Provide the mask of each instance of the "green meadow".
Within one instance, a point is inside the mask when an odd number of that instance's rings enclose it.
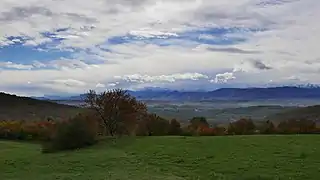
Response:
[[[94,146],[74,151],[67,151],[50,154],[41,154],[41,146],[35,143],[8,141],[0,141],[0,180],[34,180],[38,179],[49,180],[57,179],[98,180],[125,180],[129,179],[134,180],[212,180],[216,179],[245,180],[254,180],[258,179],[269,180],[273,179],[310,180],[318,180],[320,176],[320,136],[314,135],[287,135],[283,136],[273,135],[259,135],[255,136],[241,136],[179,137],[126,137],[118,139],[106,139]]]

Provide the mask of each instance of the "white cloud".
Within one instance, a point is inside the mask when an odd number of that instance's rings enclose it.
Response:
[[[52,39],[51,38],[41,37],[39,38],[35,38],[25,41],[25,42],[24,44],[28,46],[37,46],[45,43],[52,42]]]
[[[145,28],[141,30],[134,30],[129,32],[130,35],[139,36],[137,37],[144,38],[155,38],[153,37],[162,38],[166,38],[172,36],[176,37],[179,36],[175,33],[166,32],[156,31],[148,29],[145,29]]]
[[[73,87],[76,86],[76,87],[79,86],[85,86],[86,84],[85,82],[73,79],[56,79],[58,80],[53,80],[53,83],[56,84],[64,84],[64,85]]]
[[[256,9],[254,1],[246,0],[240,0],[236,2],[231,2],[203,0],[188,0],[168,1],[170,0],[159,1],[145,0],[138,3],[129,3],[125,0],[119,1],[111,1],[97,0],[93,2],[80,0],[75,4],[72,0],[60,1],[44,0],[31,7],[33,0],[25,0],[26,4],[19,1],[1,2],[2,12],[4,17],[0,20],[3,30],[0,31],[0,36],[26,36],[32,38],[38,39],[42,37],[42,32],[51,32],[58,29],[65,28],[70,28],[65,31],[61,31],[50,37],[61,38],[65,38],[59,46],[62,47],[75,47],[86,48],[103,42],[109,37],[130,33],[144,37],[167,36],[176,36],[176,32],[180,32],[191,28],[185,25],[187,24],[197,27],[208,26],[208,22],[215,22],[210,26],[223,27],[225,26],[230,27],[240,25],[244,27],[261,26],[264,16],[253,11],[248,11],[249,8]]]
[[[4,68],[9,68],[23,70],[28,69],[32,69],[33,67],[34,66],[30,65],[19,64],[8,61],[9,62],[0,62],[0,69],[1,67]]]
[[[88,66],[87,64],[81,61],[74,59],[68,59],[62,58],[58,60],[49,61],[51,62],[49,64],[54,67],[58,69],[63,68],[67,69],[84,68]]]
[[[224,72],[226,73],[218,74],[214,77],[216,78],[212,80],[210,80],[210,82],[219,83],[225,83],[231,80],[236,79],[236,78],[232,72]]]
[[[0,51],[10,45],[22,43],[27,46],[48,52],[53,48],[57,50],[67,50],[71,53],[71,57],[56,58],[46,62],[35,58],[33,64],[28,64],[8,59],[4,62],[0,58],[0,66],[11,69],[1,69],[0,82],[8,86],[18,85],[29,81],[33,84],[39,84],[57,79],[61,80],[77,80],[86,83],[80,86],[70,82],[67,91],[81,92],[85,89],[94,87],[100,83],[108,87],[116,87],[115,80],[128,81],[149,85],[161,82],[176,82],[182,80],[200,81],[210,79],[214,82],[253,84],[262,84],[267,83],[271,80],[285,83],[296,81],[315,83],[320,83],[319,73],[320,69],[318,44],[320,40],[320,25],[317,20],[320,15],[320,1],[312,0],[273,1],[267,0],[239,0],[235,1],[217,0],[179,0],[175,1],[165,0],[160,1],[154,0],[131,1],[123,0],[102,0],[88,1],[80,0],[76,2],[69,0],[60,1],[42,0],[40,4],[37,0],[1,0],[0,5]],[[180,33],[192,30],[205,30],[209,27],[214,28],[239,28],[237,32],[218,36],[214,33],[200,33],[200,40],[207,41],[241,39],[238,43],[230,45],[206,45],[186,39],[178,39]],[[141,38],[141,41],[115,45],[106,42],[109,38],[120,37],[128,34]],[[164,42],[171,46],[163,46],[142,42],[151,38],[158,38],[160,42]],[[61,91],[68,85],[60,81],[60,85],[44,84],[45,87]],[[262,30],[257,32],[252,32],[249,28]],[[39,46],[49,44],[49,46]]]
[[[119,83],[120,82],[116,82],[112,83],[110,83],[109,82],[108,87],[114,87],[118,85]]]
[[[116,79],[120,79],[124,80],[128,82],[146,83],[149,82],[170,82],[172,83],[178,80],[192,80],[207,79],[208,77],[209,76],[197,73],[184,73],[182,74],[178,74],[164,75],[160,75],[154,76],[137,74],[120,76],[115,76]]]
[[[33,67],[38,68],[46,67],[47,65],[41,62],[37,61],[33,61],[33,65],[32,63]]]
[[[103,84],[99,83],[98,84],[97,83],[95,87],[98,88],[103,88],[107,87]]]

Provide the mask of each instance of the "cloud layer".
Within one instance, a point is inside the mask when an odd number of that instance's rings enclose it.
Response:
[[[317,19],[320,15],[320,1],[312,0],[196,0],[100,0],[90,1],[78,0],[76,4],[73,0],[1,0],[0,5],[0,62],[0,90],[25,95],[34,95],[72,93],[82,93],[89,89],[102,90],[117,87],[134,89],[152,86],[168,87],[178,89],[192,89],[196,86],[211,89],[227,86],[262,86],[271,84],[312,83],[320,83],[320,52],[317,45],[320,40],[320,26]]]

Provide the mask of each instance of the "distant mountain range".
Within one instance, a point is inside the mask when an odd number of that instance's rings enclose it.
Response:
[[[212,91],[181,91],[165,89],[156,88],[156,89],[149,88],[137,91],[128,91],[131,95],[135,96],[138,100],[154,100],[177,101],[199,101],[222,100],[255,100],[278,99],[320,99],[320,87],[314,86],[302,86],[296,87],[286,86],[284,87],[279,87],[257,88],[225,88],[219,89]],[[85,94],[80,94],[82,95],[65,97],[57,96],[52,96],[36,97],[36,99],[47,100],[54,100],[81,101],[85,98]]]

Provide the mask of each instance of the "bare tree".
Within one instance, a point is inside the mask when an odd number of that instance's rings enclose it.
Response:
[[[88,106],[96,112],[103,122],[107,132],[109,135],[113,136],[117,134],[119,135],[125,133],[129,133],[129,131],[134,129],[138,120],[147,112],[147,108],[145,104],[137,100],[126,91],[121,89],[116,89],[98,93],[94,90],[90,90],[85,97],[85,101]]]

